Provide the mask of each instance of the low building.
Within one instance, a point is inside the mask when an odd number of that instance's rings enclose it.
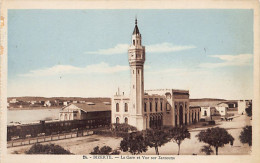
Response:
[[[68,102],[66,101],[62,103],[64,104],[62,105],[67,106],[68,104]]]
[[[79,120],[103,117],[106,116],[106,117],[109,116],[111,117],[111,106],[110,104],[98,103],[84,104],[86,103],[80,104],[82,103],[78,103],[76,104],[71,104],[67,106],[63,107],[59,113],[59,119],[60,121],[73,120]]]
[[[49,101],[45,101],[44,104],[45,107],[50,107],[51,106],[51,102],[48,100]]]
[[[10,103],[14,103],[19,102],[15,99],[12,99],[8,102]]]
[[[227,103],[223,102],[221,103],[220,103],[216,106],[215,107],[217,111],[218,111],[221,116],[226,116],[227,114],[228,107],[229,105]]]

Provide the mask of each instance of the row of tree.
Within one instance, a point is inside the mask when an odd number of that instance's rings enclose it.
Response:
[[[142,153],[147,151],[148,147],[154,148],[157,155],[159,155],[159,147],[171,141],[175,142],[178,146],[178,155],[180,154],[180,150],[181,144],[185,139],[190,139],[190,133],[186,127],[184,126],[180,126],[182,127],[167,128],[161,129],[149,129],[147,130],[134,132],[129,134],[128,136],[124,137],[120,144],[120,149],[125,152],[129,152],[134,155]],[[215,127],[217,128],[208,128],[207,130],[203,131],[202,131],[197,135],[196,136],[200,142],[203,142],[208,144],[210,146],[203,147],[204,151],[207,147],[210,151],[211,147],[211,146],[215,148],[216,154],[217,156],[218,154],[218,147],[222,147],[226,144],[231,143],[229,144],[233,145],[234,138],[223,128]]]

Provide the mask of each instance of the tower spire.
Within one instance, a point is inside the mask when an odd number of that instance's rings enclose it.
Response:
[[[135,27],[133,33],[133,35],[139,35],[140,34],[137,24],[137,17],[135,17]]]

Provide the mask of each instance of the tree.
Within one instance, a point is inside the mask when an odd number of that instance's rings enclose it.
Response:
[[[155,151],[158,156],[159,154],[159,150],[157,149],[166,143],[169,142],[170,138],[169,140],[167,133],[166,134],[165,130],[153,129],[148,129],[144,131],[145,135],[145,139],[148,146],[152,148],[153,146],[155,149]]]
[[[96,155],[118,155],[121,153],[119,151],[115,150],[112,151],[112,148],[108,146],[104,146],[99,149],[99,146],[95,146],[97,147],[94,147],[92,152],[89,154]]]
[[[188,130],[185,126],[180,126],[182,127],[175,127],[169,130],[169,136],[172,141],[177,143],[178,147],[178,156],[180,152],[180,146],[183,140],[187,138],[191,139],[190,138],[190,134]]]
[[[124,137],[122,141],[120,143],[120,150],[127,152],[127,151],[134,155],[142,153],[147,151],[147,144],[144,137],[142,132],[133,132]]]
[[[229,144],[233,145],[234,138],[225,130],[227,129],[217,127],[215,128],[209,128],[206,130],[202,131],[197,135],[196,136],[200,142],[202,142],[201,141],[210,145],[211,146],[215,147],[216,153],[217,156],[218,154],[218,149],[219,147],[223,147],[226,144],[231,143]]]
[[[241,143],[248,143],[249,146],[252,146],[252,126],[245,126],[241,132],[239,138]]]
[[[212,150],[210,145],[206,146],[208,145],[204,145],[201,150],[201,152],[203,152],[207,155],[211,155],[212,152],[213,154],[213,150]]]
[[[29,154],[73,154],[70,151],[66,150],[62,147],[58,145],[50,144],[48,144],[44,145],[40,144],[37,143],[33,145],[29,150],[24,153]]]
[[[245,109],[246,112],[249,117],[252,117],[252,104],[250,103],[248,107],[248,108]]]

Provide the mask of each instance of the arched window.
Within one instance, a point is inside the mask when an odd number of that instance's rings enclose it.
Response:
[[[65,114],[64,120],[67,120],[67,114]]]
[[[205,109],[204,114],[204,116],[207,116],[207,111]]]
[[[146,106],[148,105],[145,103],[144,104],[144,112],[148,111],[147,110]]]
[[[157,113],[157,104],[159,103],[155,102],[155,110]]]
[[[128,118],[125,118],[125,123],[128,124]]]
[[[116,123],[119,124],[119,117],[116,118]]]
[[[133,45],[135,45],[135,40],[133,40]]]
[[[128,105],[129,104],[125,103],[125,112],[128,112]]]
[[[119,103],[116,103],[116,112],[119,112]]]
[[[160,106],[161,112],[163,110],[162,106],[163,104],[161,101]]]
[[[150,102],[150,112],[152,112],[152,102]]]

